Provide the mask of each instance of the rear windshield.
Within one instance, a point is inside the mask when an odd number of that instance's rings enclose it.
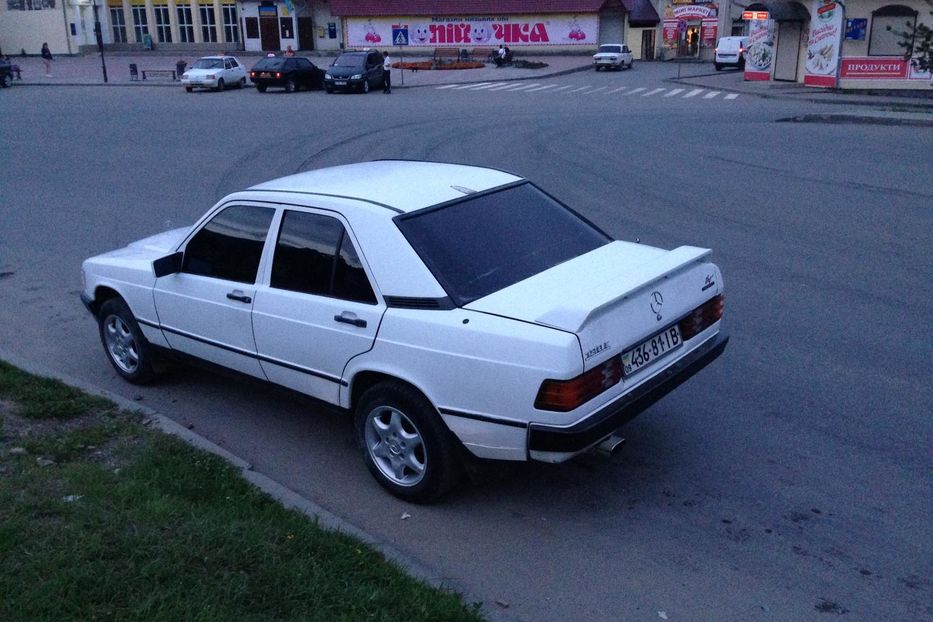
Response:
[[[608,243],[612,240],[600,230],[528,182],[498,191],[473,197],[437,208],[431,208],[396,218],[397,225],[456,305],[462,306]]]
[[[211,58],[201,58],[194,63],[193,68],[196,69],[213,69],[218,68],[222,69],[224,65],[223,59]]]
[[[599,47],[598,53],[621,53],[621,46],[617,45],[603,45]]]
[[[253,66],[253,70],[279,70],[284,64],[286,59],[280,58],[263,58]]]
[[[363,66],[365,57],[361,55],[344,55],[339,57],[334,61],[333,66],[338,67],[359,67]]]

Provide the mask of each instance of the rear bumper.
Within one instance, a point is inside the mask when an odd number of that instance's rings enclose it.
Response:
[[[548,461],[561,461],[559,457],[552,454],[565,454],[565,459],[588,448],[613,433],[616,429],[648,408],[713,361],[722,354],[729,340],[728,336],[720,333],[656,376],[602,409],[569,426],[560,427],[537,423],[530,423],[528,434],[528,450],[530,459],[542,459]]]

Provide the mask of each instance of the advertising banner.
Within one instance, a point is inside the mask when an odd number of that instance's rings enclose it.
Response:
[[[461,17],[439,16],[416,16],[360,18],[349,17],[344,19],[346,43],[348,47],[373,47],[393,45],[393,30],[407,30],[408,47],[423,47],[497,46],[501,44],[512,47],[534,45],[561,46],[586,45],[595,46],[598,42],[598,15],[547,14],[542,15],[470,16]]]
[[[701,23],[701,40],[703,41],[704,47],[712,47],[716,44],[718,29],[718,19],[715,18],[711,19],[703,19]]]
[[[832,0],[814,0],[812,6],[804,84],[813,86],[836,88],[843,29],[844,10],[842,5]]]
[[[771,79],[774,50],[774,20],[766,20],[754,20],[749,22],[748,46],[745,52],[745,60],[744,81],[767,81]]]
[[[679,37],[678,20],[674,19],[663,19],[663,43],[665,48],[674,49],[677,47]]]

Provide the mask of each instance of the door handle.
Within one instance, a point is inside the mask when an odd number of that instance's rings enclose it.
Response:
[[[364,328],[367,326],[367,321],[356,317],[350,317],[344,314],[334,315],[334,320],[338,322],[351,324],[357,327]]]
[[[252,302],[251,297],[245,295],[242,291],[238,290],[234,290],[234,291],[226,294],[226,297],[231,300],[242,302],[248,304]]]

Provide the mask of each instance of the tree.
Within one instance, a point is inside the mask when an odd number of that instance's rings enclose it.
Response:
[[[928,71],[933,70],[933,28],[922,22],[912,24],[908,22],[906,31],[897,33],[902,37],[898,45],[905,49],[905,59],[914,63],[916,67],[922,71]],[[933,0],[926,0],[932,10],[933,8]],[[933,17],[933,10],[929,13]]]

